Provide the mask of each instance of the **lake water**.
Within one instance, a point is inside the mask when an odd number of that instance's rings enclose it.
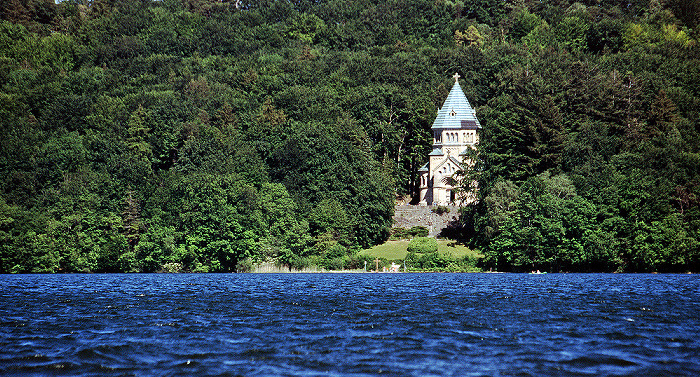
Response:
[[[582,274],[367,274],[176,274],[0,275],[0,375],[246,375],[324,376],[341,375],[485,376],[620,375],[700,376],[700,275]]]

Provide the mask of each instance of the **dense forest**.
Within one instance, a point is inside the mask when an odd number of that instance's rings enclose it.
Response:
[[[301,267],[312,257],[351,262],[356,251],[384,241],[390,234],[395,196],[415,195],[416,172],[431,151],[431,123],[450,89],[455,71],[482,124],[481,143],[472,157],[477,166],[460,177],[464,190],[478,189],[479,200],[462,211],[461,239],[484,253],[483,267],[507,271],[700,271],[700,0],[585,0],[471,0],[319,0],[279,1],[163,0],[4,0],[0,12],[0,272],[240,271],[255,262],[270,261]]]

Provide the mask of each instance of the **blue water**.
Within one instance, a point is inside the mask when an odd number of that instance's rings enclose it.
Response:
[[[646,375],[700,375],[700,276],[691,275],[546,274],[256,274],[113,274],[105,275],[0,275],[0,375],[164,375],[305,375],[455,375],[459,376]]]

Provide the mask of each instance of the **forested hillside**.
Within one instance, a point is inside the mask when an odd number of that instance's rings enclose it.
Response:
[[[700,1],[457,1],[441,0],[331,1],[107,0],[5,0],[0,7],[0,272],[159,271],[237,271],[252,262],[270,260],[301,267],[313,256],[338,260],[387,239],[395,196],[414,194],[416,173],[431,149],[431,123],[449,91],[455,71],[483,126],[475,171],[465,173],[464,184],[477,180],[480,200],[463,212],[464,238],[485,253],[484,267],[503,270],[598,271],[700,271],[700,49],[698,45]]]

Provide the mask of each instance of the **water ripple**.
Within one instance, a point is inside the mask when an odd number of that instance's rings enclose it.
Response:
[[[472,376],[611,375],[700,375],[700,281],[696,275],[514,274],[313,274],[247,275],[183,274],[179,275],[28,275],[4,276],[0,283],[0,375],[299,375],[310,376],[357,375]]]

